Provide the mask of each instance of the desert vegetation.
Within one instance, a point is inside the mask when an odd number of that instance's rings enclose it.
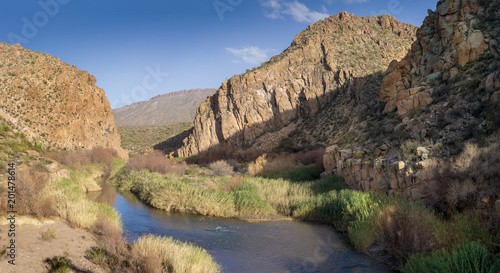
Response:
[[[134,154],[141,154],[151,152],[153,146],[162,142],[166,139],[173,137],[193,127],[191,122],[180,122],[171,124],[148,126],[124,126],[118,127],[118,133],[120,134],[122,147],[130,151]]]
[[[393,258],[393,266],[405,272],[451,272],[455,269],[481,268],[479,272],[495,272],[499,265],[500,254],[496,254],[500,237],[494,223],[499,220],[479,210],[471,209],[464,215],[463,210],[449,210],[445,213],[426,203],[394,196],[384,196],[371,192],[363,192],[347,189],[341,178],[331,176],[321,177],[322,150],[289,154],[263,154],[248,162],[238,161],[238,152],[222,150],[183,160],[171,160],[156,152],[138,157],[119,170],[110,182],[124,190],[130,190],[153,207],[165,210],[252,220],[292,218],[297,220],[331,224],[339,231],[343,232],[357,251],[370,251],[380,245]],[[457,164],[467,164],[470,160],[465,153],[464,158],[457,158]],[[165,167],[159,171],[157,165],[160,160]],[[188,164],[184,162],[203,162],[204,164]],[[219,159],[228,155],[234,159]],[[469,251],[476,251],[469,256]]]
[[[27,215],[42,219],[55,217],[69,223],[73,227],[87,230],[96,235],[100,244],[87,252],[89,257],[95,263],[115,272],[220,272],[219,266],[207,252],[197,246],[162,237],[148,236],[140,239],[134,243],[127,243],[122,236],[123,232],[120,217],[114,209],[106,204],[94,202],[86,198],[85,193],[91,191],[99,191],[100,187],[96,180],[104,175],[113,175],[126,163],[121,159],[116,157],[116,152],[109,149],[98,148],[88,151],[48,151],[39,146],[32,145],[21,135],[12,130],[13,125],[5,122],[2,125],[2,137],[0,145],[10,148],[2,150],[6,161],[18,163],[16,178],[16,208],[19,215]],[[69,272],[75,268],[69,256],[46,258],[46,268],[51,272]],[[5,215],[7,211],[7,183],[1,183],[0,188],[0,215]],[[50,228],[39,233],[42,240],[53,240],[58,237],[54,229]],[[28,152],[29,148],[36,149],[37,155],[33,157],[33,152]],[[156,259],[151,259],[152,253],[159,255]]]

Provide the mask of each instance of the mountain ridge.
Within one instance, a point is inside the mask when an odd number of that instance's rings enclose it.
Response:
[[[119,108],[113,109],[117,126],[137,126],[158,125],[185,122],[192,122],[196,109],[203,99],[215,93],[216,89],[194,89],[171,92],[155,96],[146,101],[136,102]]]
[[[310,26],[305,30],[295,36],[291,46],[256,69],[241,75],[236,75],[225,81],[215,94],[199,106],[194,123],[194,130],[184,142],[184,147],[178,150],[178,155],[184,157],[194,155],[219,145],[228,145],[238,147],[244,147],[255,144],[255,139],[270,131],[277,130],[286,126],[295,119],[313,114],[330,100],[331,95],[345,83],[357,77],[361,77],[374,72],[384,70],[393,59],[402,58],[413,40],[416,27],[397,21],[393,16],[359,17],[346,12],[342,12]]]

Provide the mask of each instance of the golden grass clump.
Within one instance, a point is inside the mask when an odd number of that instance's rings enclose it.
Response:
[[[157,268],[160,262],[166,272],[172,272],[212,273],[221,271],[220,267],[208,253],[207,251],[195,245],[178,241],[171,238],[148,235],[140,238],[133,244],[133,251],[138,255],[148,260],[149,261],[154,260],[158,261],[155,266]],[[145,257],[152,257],[148,259]]]

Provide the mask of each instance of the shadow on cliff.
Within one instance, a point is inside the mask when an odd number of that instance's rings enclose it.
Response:
[[[360,77],[352,77],[333,90],[326,91],[319,97],[306,100],[305,89],[300,93],[296,109],[283,112],[275,111],[273,118],[265,122],[252,125],[252,129],[257,128],[258,136],[252,139],[245,138],[245,128],[227,138],[223,138],[218,102],[218,92],[210,98],[210,105],[216,117],[215,128],[218,144],[200,152],[196,157],[199,160],[203,158],[207,159],[197,163],[207,163],[218,160],[232,158],[245,161],[253,160],[260,155],[272,151],[255,148],[259,142],[259,138],[269,133],[277,132],[291,123],[301,120],[307,125],[308,119],[316,115],[321,115],[326,108],[335,108],[341,105],[345,108],[350,109],[351,115],[355,116],[360,108],[370,111],[381,111],[379,95],[380,84],[383,78],[383,72],[379,72]],[[154,149],[158,149],[173,156],[177,156],[176,151],[184,146],[183,140],[193,133],[193,128],[154,146]],[[313,145],[305,145],[300,147],[289,138],[280,139],[278,147],[284,152],[296,152],[311,149]],[[268,105],[274,109],[278,109],[274,95]],[[333,81],[340,82],[342,76],[338,72]],[[293,132],[298,134],[297,130],[308,130],[301,127]],[[326,148],[322,146],[313,148]],[[347,122],[349,116],[345,118]]]

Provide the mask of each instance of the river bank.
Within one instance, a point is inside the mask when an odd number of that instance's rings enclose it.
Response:
[[[160,272],[165,268],[177,272],[220,272],[220,267],[206,251],[194,245],[160,236],[143,236],[132,243],[126,242],[123,238],[122,222],[117,212],[110,205],[92,201],[86,197],[86,193],[103,190],[98,182],[114,172],[125,164],[123,160],[115,157],[113,151],[105,149],[95,149],[91,151],[65,152],[54,152],[19,165],[12,174],[15,178],[16,201],[15,206],[16,218],[28,216],[44,222],[40,225],[27,225],[19,223],[17,237],[19,244],[15,246],[23,250],[21,269],[14,267],[5,268],[2,272],[43,272],[48,269],[66,272],[80,268],[81,257],[86,257],[86,261],[99,266],[103,272]],[[2,266],[10,265],[5,258],[10,245],[7,231],[3,227],[1,236],[0,255]],[[76,254],[71,249],[54,247],[57,251],[30,252],[29,248],[38,247],[45,249],[46,245],[59,244],[75,244],[81,247]],[[0,188],[1,198],[8,195],[7,183],[2,183]],[[3,202],[0,208],[0,215],[6,215],[8,211]],[[47,219],[54,219],[56,227],[46,223]],[[34,232],[41,228],[46,228],[41,232]],[[94,238],[86,243],[88,238]]]
[[[15,245],[17,254],[15,258],[15,265],[9,264],[10,257],[5,255],[0,256],[0,272],[46,272],[49,265],[45,260],[57,257],[67,257],[71,259],[72,269],[78,272],[88,272],[103,273],[108,271],[101,268],[87,259],[87,251],[92,247],[99,244],[95,235],[85,230],[71,228],[67,222],[60,219],[50,219],[40,220],[30,217],[19,217],[17,220],[17,232],[16,236],[17,242]],[[10,245],[10,238],[6,235],[10,225],[5,219],[0,222],[0,246]]]
[[[494,246],[499,240],[498,233],[488,227],[488,222],[479,212],[457,213],[446,217],[438,214],[419,201],[405,199],[393,196],[382,196],[371,193],[346,189],[341,180],[332,176],[320,178],[314,175],[313,167],[302,167],[256,176],[242,175],[228,176],[203,175],[204,169],[194,170],[186,169],[184,174],[166,173],[162,174],[144,169],[138,170],[122,168],[111,181],[121,189],[131,191],[148,204],[161,210],[192,213],[201,215],[259,220],[265,220],[282,217],[289,217],[296,220],[333,225],[339,231],[345,234],[347,239],[357,251],[375,254],[388,253],[383,258],[399,270],[407,272],[417,272],[426,268],[438,254],[455,259],[464,264],[480,262],[482,267],[495,269],[500,263],[500,255],[495,255],[496,251]],[[479,261],[472,260],[460,250],[467,249],[472,245],[477,251]]]

